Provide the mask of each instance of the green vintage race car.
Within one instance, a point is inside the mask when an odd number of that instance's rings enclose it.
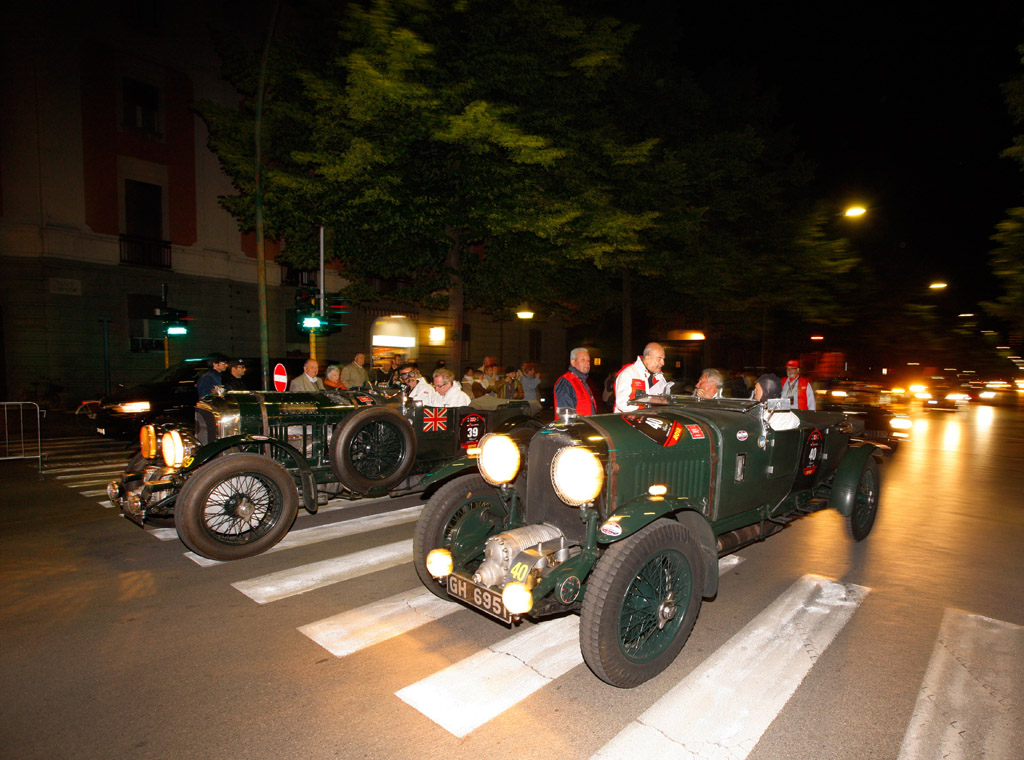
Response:
[[[585,662],[600,679],[619,687],[633,687],[657,675],[673,661],[690,634],[703,599],[717,595],[719,557],[774,533],[799,516],[831,506],[845,516],[853,540],[864,540],[873,526],[878,505],[880,449],[867,441],[851,441],[858,423],[839,412],[782,411],[780,403],[674,397],[649,400],[635,413],[579,417],[567,414],[533,435],[488,435],[481,441],[477,474],[443,486],[428,501],[414,535],[414,564],[422,582],[436,595],[461,601],[507,623],[569,612],[580,613],[580,645]],[[791,429],[773,429],[787,414]]]
[[[525,402],[510,402],[494,408],[434,408],[407,401],[404,395],[382,390],[317,393],[271,392],[232,392],[203,398],[196,406],[194,427],[174,423],[142,426],[139,451],[120,478],[108,485],[108,497],[126,516],[140,526],[152,518],[173,516],[179,538],[196,553],[217,560],[232,560],[260,553],[277,544],[290,529],[300,504],[312,514],[331,497],[345,499],[427,492],[456,477],[475,473],[475,465],[466,452],[489,431],[510,432],[519,427],[534,430],[540,427]]]

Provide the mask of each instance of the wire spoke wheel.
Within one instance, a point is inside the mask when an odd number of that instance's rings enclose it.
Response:
[[[877,462],[869,457],[863,468],[855,495],[853,508],[847,519],[848,530],[853,540],[860,541],[867,537],[871,531],[877,515],[880,486],[880,481]]]
[[[651,558],[640,570],[626,592],[621,608],[619,623],[619,646],[626,657],[637,662],[646,662],[661,653],[673,640],[685,613],[685,609],[678,609],[678,601],[687,602],[691,594],[692,576],[687,560],[679,551],[667,550]]]
[[[350,491],[363,494],[393,488],[407,477],[415,464],[417,444],[410,422],[398,412],[388,407],[368,407],[352,413],[337,423],[333,431],[330,446],[331,465],[339,481]]]
[[[588,580],[581,611],[580,634],[581,651],[588,665],[602,680],[619,687],[633,687],[655,676],[671,664],[689,636],[700,609],[704,584],[704,569],[700,547],[692,534],[675,520],[658,520],[606,549]]]
[[[204,465],[187,479],[177,498],[175,506],[175,524],[181,540],[196,553],[213,559],[230,560],[260,553],[275,545],[290,529],[297,513],[298,494],[295,482],[285,469],[268,457],[250,453],[236,453],[219,457]]]
[[[403,462],[404,442],[399,430],[389,422],[376,421],[369,424],[359,430],[353,438],[349,448],[349,454],[354,470],[365,478],[373,480],[382,480],[396,472]]]
[[[449,599],[445,589],[426,569],[426,555],[435,548],[445,548],[452,552],[455,570],[472,574],[484,559],[484,548],[487,538],[507,528],[508,511],[498,495],[497,489],[491,486],[478,474],[457,478],[438,489],[426,505],[415,529],[413,543],[414,565],[421,580],[428,589],[440,598]]]

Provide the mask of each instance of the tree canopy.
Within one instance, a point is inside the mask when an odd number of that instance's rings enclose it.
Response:
[[[294,266],[312,266],[319,224],[328,228],[328,256],[341,262],[355,297],[372,298],[374,278],[395,279],[401,286],[388,297],[442,306],[456,296],[468,306],[502,309],[528,298],[571,320],[585,321],[622,306],[622,279],[659,288],[661,306],[684,303],[686,310],[727,325],[770,307],[811,320],[837,319],[835,292],[821,286],[849,271],[855,261],[828,228],[826,213],[799,200],[810,172],[772,123],[771,99],[750,82],[730,79],[727,87],[709,86],[672,62],[650,58],[633,41],[637,28],[589,11],[587,4],[540,0],[376,0],[296,6],[288,31],[275,40],[264,115],[266,233],[285,242],[284,258]],[[197,108],[209,127],[210,144],[238,192],[221,200],[246,231],[254,226],[252,143],[256,54],[225,43],[225,75],[241,94],[242,105],[202,102]]]

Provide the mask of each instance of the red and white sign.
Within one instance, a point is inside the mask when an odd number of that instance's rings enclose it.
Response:
[[[704,432],[699,425],[693,424],[688,424],[684,427],[686,427],[690,434],[692,439],[701,439],[705,438]]]
[[[273,382],[275,391],[282,392],[287,390],[288,379],[285,367],[281,362],[275,365],[273,372]]]

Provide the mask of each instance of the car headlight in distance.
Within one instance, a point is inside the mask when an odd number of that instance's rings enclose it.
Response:
[[[112,408],[115,413],[128,414],[136,414],[149,412],[151,408],[150,402],[146,401],[135,401],[133,402],[127,402],[115,405]]]
[[[163,434],[161,442],[161,451],[164,462],[167,467],[177,468],[181,466],[183,460],[185,455],[185,445],[178,430],[171,430]]]
[[[583,506],[594,501],[603,487],[604,471],[599,459],[590,449],[577,446],[568,446],[560,449],[554,456],[551,466],[552,485],[560,499],[571,506]]]
[[[511,482],[517,476],[521,463],[521,456],[518,446],[508,435],[490,433],[484,436],[479,445],[478,467],[483,478],[491,485],[498,486]]]
[[[893,429],[904,430],[912,428],[913,424],[909,418],[905,417],[893,417],[889,423]]]
[[[158,453],[158,439],[153,425],[150,424],[141,426],[139,435],[140,449],[142,456],[147,459],[153,459],[157,457]]]

